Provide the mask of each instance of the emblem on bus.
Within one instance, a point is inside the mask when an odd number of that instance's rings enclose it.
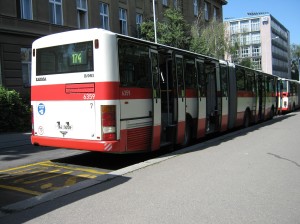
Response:
[[[45,113],[45,105],[42,103],[41,102],[38,106],[38,112],[40,115],[44,115]]]

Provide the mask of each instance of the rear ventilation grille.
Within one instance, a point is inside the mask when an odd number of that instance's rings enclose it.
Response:
[[[130,151],[142,151],[149,150],[151,146],[152,126],[148,126],[144,127],[131,129],[128,129],[127,134],[127,150]]]

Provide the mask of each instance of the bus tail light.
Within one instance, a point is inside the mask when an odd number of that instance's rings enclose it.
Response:
[[[116,106],[114,105],[102,105],[101,108],[102,127],[102,140],[107,141],[117,140],[116,139]]]
[[[32,131],[32,135],[34,135],[34,118],[33,111],[33,107],[31,104],[31,117]]]

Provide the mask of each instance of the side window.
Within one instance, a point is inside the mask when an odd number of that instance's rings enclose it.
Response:
[[[206,88],[207,84],[205,71],[204,69],[204,65],[203,62],[197,61],[197,65],[198,81],[198,85],[200,92],[200,97],[206,97]]]
[[[194,58],[185,58],[185,79],[186,89],[193,89],[197,88],[197,79],[196,75],[195,62]]]
[[[255,77],[253,72],[251,71],[247,71],[246,74],[246,90],[249,91],[253,91],[254,93],[254,84],[255,82],[254,77]]]
[[[183,97],[181,98],[185,97],[185,85],[184,81],[183,64],[183,59],[180,57],[176,57],[175,64],[176,62],[176,70],[178,86],[178,97]]]
[[[150,66],[149,49],[147,46],[141,45],[136,44],[136,43],[123,40],[119,40],[119,66],[120,78],[121,86],[128,87],[151,88],[151,80]]]
[[[223,97],[227,97],[228,95],[228,71],[227,67],[221,66],[221,81],[222,95]]]
[[[242,91],[246,90],[245,85],[245,73],[244,69],[240,68],[237,68],[236,71],[237,88],[238,91]]]

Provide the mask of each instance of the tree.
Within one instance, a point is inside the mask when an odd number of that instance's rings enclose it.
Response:
[[[300,45],[292,44],[290,48],[291,50],[291,57],[292,61],[291,66],[291,78],[297,80],[299,80],[299,68],[300,52]]]
[[[197,19],[194,23],[191,29],[192,40],[191,41],[190,50],[200,54],[204,54],[210,56],[215,57],[219,59],[223,59],[226,51],[228,51],[229,47],[227,39],[225,35],[225,26],[223,23],[216,20],[213,20],[207,24],[203,19],[203,12],[200,12]]]
[[[164,12],[164,18],[163,22],[157,22],[157,37],[159,43],[183,49],[188,49],[190,42],[190,30],[188,25],[180,11],[170,8]],[[142,38],[147,40],[154,41],[154,25],[153,21],[149,20],[141,23],[141,30]]]

